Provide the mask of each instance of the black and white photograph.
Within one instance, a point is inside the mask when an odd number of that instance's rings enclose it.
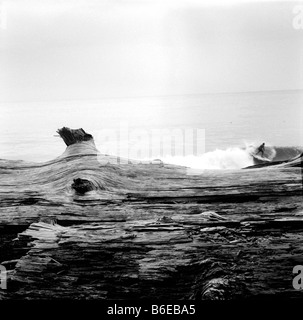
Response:
[[[178,319],[200,317],[203,304],[211,303],[215,310],[223,302],[273,301],[278,309],[280,300],[297,300],[303,297],[303,1],[212,0],[0,0],[0,306],[16,301],[91,302],[100,307],[100,319],[161,317],[169,315]]]

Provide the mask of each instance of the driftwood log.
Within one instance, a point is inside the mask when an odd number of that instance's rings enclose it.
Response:
[[[302,155],[294,159],[269,166],[260,164],[248,170],[194,172],[184,167],[158,163],[114,163],[114,157],[103,155],[96,148],[92,137],[82,129],[74,130],[63,128],[57,131],[67,145],[66,151],[56,159],[43,163],[29,163],[22,161],[0,160],[0,264],[6,266],[8,273],[7,290],[0,290],[0,299],[132,299],[144,298],[161,299],[231,299],[255,297],[299,297],[303,294],[292,287],[293,267],[303,263]]]

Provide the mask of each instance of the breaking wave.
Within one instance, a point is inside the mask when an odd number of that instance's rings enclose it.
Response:
[[[250,144],[243,148],[237,147],[226,148],[225,150],[219,149],[197,156],[192,155],[184,156],[170,156],[162,157],[161,160],[166,163],[185,166],[195,169],[208,169],[212,170],[233,169],[240,169],[260,163],[252,155],[257,149],[258,145]],[[303,148],[297,147],[284,147],[266,146],[264,156],[271,161],[281,161],[291,159],[299,155],[303,152]]]

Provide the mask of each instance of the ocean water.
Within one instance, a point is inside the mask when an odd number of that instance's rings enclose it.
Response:
[[[274,91],[246,93],[194,95],[159,97],[150,97],[77,101],[27,102],[0,103],[0,158],[6,159],[44,162],[55,158],[64,152],[65,146],[63,142],[56,134],[56,130],[64,126],[83,129],[94,136],[97,148],[103,153],[145,160],[159,158],[166,162],[184,165],[194,168],[205,169],[236,169],[254,164],[250,152],[264,141],[266,145],[266,156],[271,159],[280,160],[294,156],[303,150],[303,91]]]

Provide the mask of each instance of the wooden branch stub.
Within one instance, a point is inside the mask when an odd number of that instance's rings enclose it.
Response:
[[[72,129],[65,127],[62,128],[57,130],[57,132],[64,141],[67,146],[80,142],[85,141],[93,140],[93,136],[92,135],[85,132],[82,128],[78,129]]]

